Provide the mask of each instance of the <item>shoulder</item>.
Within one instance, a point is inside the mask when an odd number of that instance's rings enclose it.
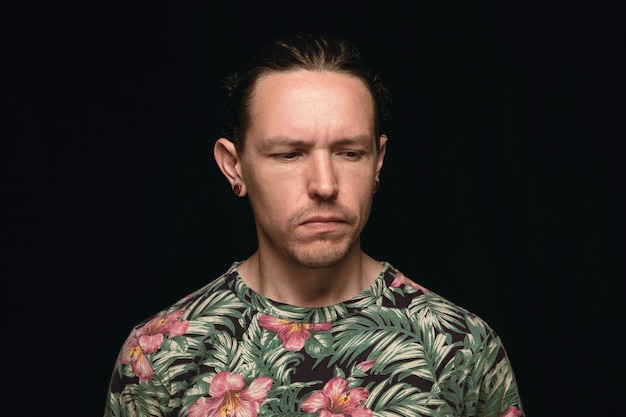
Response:
[[[480,335],[482,340],[497,337],[494,331],[485,320],[473,312],[440,294],[426,287],[394,267],[390,267],[386,279],[388,285],[387,289],[393,299],[395,306],[404,306],[407,310],[407,314],[419,323],[420,327],[426,328],[430,327],[441,332],[450,333],[455,333],[459,335],[472,334]]]

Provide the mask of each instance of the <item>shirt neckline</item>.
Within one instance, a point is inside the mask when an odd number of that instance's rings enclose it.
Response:
[[[372,284],[358,295],[348,300],[333,305],[321,307],[301,307],[278,302],[265,297],[248,287],[239,274],[237,268],[243,261],[235,261],[226,274],[228,281],[232,284],[231,289],[239,299],[251,309],[276,318],[293,322],[316,323],[322,323],[333,322],[351,315],[373,304],[380,302],[383,293],[395,275],[395,270],[389,263],[384,261],[380,262],[383,268]]]

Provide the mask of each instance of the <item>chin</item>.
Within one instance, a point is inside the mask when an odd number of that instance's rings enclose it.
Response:
[[[342,262],[346,257],[349,251],[349,248],[342,249],[337,247],[336,244],[331,247],[324,250],[297,251],[289,250],[289,255],[294,262],[300,266],[311,269],[323,269],[332,267]]]
[[[324,269],[332,267],[340,263],[343,258],[336,259],[336,258],[329,259],[323,258],[325,259],[312,259],[309,258],[305,259],[293,259],[299,266],[310,269]]]

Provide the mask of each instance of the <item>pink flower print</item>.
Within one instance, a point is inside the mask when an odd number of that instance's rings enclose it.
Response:
[[[154,373],[149,363],[141,346],[140,346],[135,331],[126,340],[122,348],[120,356],[120,364],[131,364],[133,371],[141,380],[147,380],[151,379]]]
[[[348,381],[340,377],[335,377],[326,383],[322,390],[314,391],[302,405],[301,409],[309,413],[317,413],[321,417],[370,417],[373,415],[372,411],[363,405],[369,394],[366,389],[360,387],[349,389]]]
[[[311,335],[311,331],[327,331],[332,327],[333,323],[312,324],[296,322],[280,319],[267,315],[261,315],[259,319],[259,323],[261,327],[267,330],[278,334],[282,342],[283,347],[287,350],[298,351],[304,347],[306,341]]]
[[[189,326],[189,320],[180,320],[186,310],[180,309],[169,314],[162,314],[148,321],[145,325],[138,329],[137,333],[139,337],[139,342],[145,353],[151,353],[160,347],[166,334],[172,337],[179,336],[185,333]]]
[[[200,397],[190,406],[188,417],[257,417],[261,405],[270,389],[273,382],[271,378],[263,377],[255,378],[246,388],[244,383],[243,374],[221,371],[213,379],[210,385],[210,397]]]
[[[402,273],[399,270],[394,278],[394,279],[390,285],[393,288],[397,288],[403,285],[408,285],[414,289],[419,291],[420,289],[424,293],[428,293],[429,290],[408,278]]]
[[[359,363],[357,366],[362,372],[366,372],[370,370],[374,365],[376,361],[374,360],[367,360]]]
[[[186,320],[180,320],[185,311],[181,309],[169,314],[162,314],[148,321],[145,325],[134,331],[125,342],[122,348],[120,358],[120,363],[125,364],[130,363],[134,372],[140,379],[145,380],[151,379],[154,373],[145,354],[155,352],[161,345],[164,338],[164,333],[170,336],[178,336],[184,334],[187,330],[190,323]]]
[[[500,417],[521,417],[522,415],[521,411],[515,406],[511,406],[501,414],[500,413]]]

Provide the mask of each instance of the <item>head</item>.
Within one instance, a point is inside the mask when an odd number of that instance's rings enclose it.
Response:
[[[279,40],[263,48],[248,71],[230,78],[231,121],[223,138],[218,139],[214,148],[216,161],[237,195],[249,197],[255,219],[260,255],[278,262],[290,262],[307,268],[323,268],[333,266],[347,257],[360,252],[360,235],[368,219],[384,158],[387,138],[381,132],[380,123],[387,110],[386,104],[387,94],[378,77],[364,66],[356,49],[347,42],[330,38],[309,36]]]

